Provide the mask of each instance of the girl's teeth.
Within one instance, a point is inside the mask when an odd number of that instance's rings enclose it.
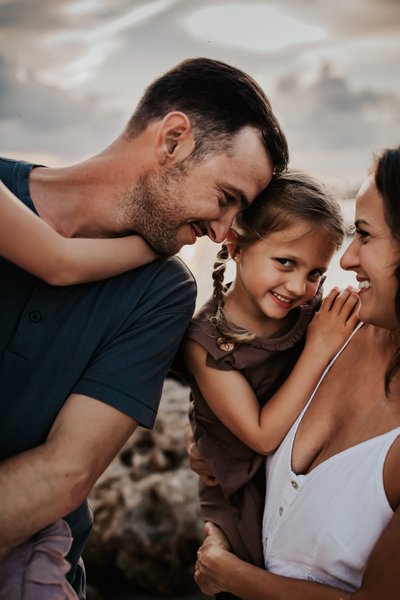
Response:
[[[370,281],[367,280],[359,282],[359,289],[364,289],[372,287]]]
[[[278,294],[273,292],[273,295],[278,299],[283,302],[290,303],[291,301]]]

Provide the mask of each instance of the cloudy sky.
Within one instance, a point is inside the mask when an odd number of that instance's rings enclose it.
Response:
[[[146,85],[154,78],[184,58],[198,56],[214,57],[237,65],[252,74],[265,89],[288,136],[293,165],[352,182],[363,177],[373,150],[400,142],[400,0],[266,0],[260,1],[208,0],[0,0],[0,149],[2,153],[57,165],[74,162],[100,150],[120,132]]]
[[[374,150],[400,143],[400,0],[91,0],[0,0],[0,153],[56,166],[70,164],[98,152],[122,130],[146,85],[157,76],[185,58],[199,56],[213,57],[236,65],[252,74],[264,88],[288,137],[292,166],[309,170],[347,189],[355,188],[364,176]]]

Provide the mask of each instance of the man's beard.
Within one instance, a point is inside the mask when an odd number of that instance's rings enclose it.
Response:
[[[124,221],[132,223],[131,229],[141,235],[158,254],[165,256],[170,256],[176,253],[180,248],[178,241],[178,229],[184,222],[184,218],[179,208],[181,195],[178,191],[177,179],[177,173],[160,176],[150,174],[142,176],[133,190],[127,194],[124,200]]]

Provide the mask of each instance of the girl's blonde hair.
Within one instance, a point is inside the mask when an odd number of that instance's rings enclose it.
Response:
[[[321,182],[305,172],[291,170],[273,179],[266,189],[262,191],[249,208],[238,215],[232,227],[237,237],[236,250],[249,246],[274,232],[280,231],[299,222],[304,222],[309,224],[311,230],[317,229],[325,232],[327,237],[338,250],[341,246],[346,230],[340,206],[331,191]],[[227,242],[224,242],[217,256],[212,276],[213,280],[213,296],[217,311],[209,319],[216,328],[225,342],[247,342],[256,337],[251,332],[236,326],[227,319],[224,311],[225,295],[227,287],[224,283],[224,275],[227,263],[230,258]]]

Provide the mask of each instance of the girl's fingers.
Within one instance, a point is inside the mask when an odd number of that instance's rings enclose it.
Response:
[[[358,295],[355,291],[351,291],[350,293],[343,303],[339,313],[347,321],[351,315],[358,312],[359,299]]]
[[[330,311],[340,293],[340,289],[337,287],[333,287],[328,294],[323,300],[321,305],[320,312]]]
[[[339,316],[343,310],[347,311],[350,306],[350,311],[353,306],[355,300],[358,300],[358,296],[355,290],[351,287],[347,287],[337,293],[331,305],[330,311],[334,310]]]

